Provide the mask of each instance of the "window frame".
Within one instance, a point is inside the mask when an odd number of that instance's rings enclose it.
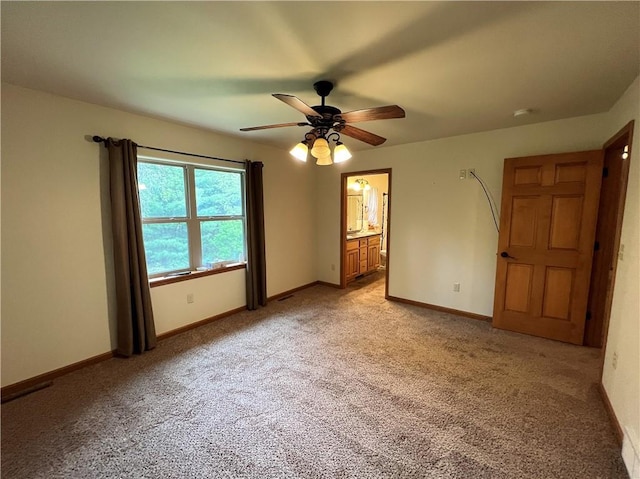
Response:
[[[187,242],[189,261],[189,267],[155,273],[148,275],[149,279],[157,279],[175,276],[186,273],[198,271],[197,268],[204,266],[202,262],[202,247],[201,226],[202,222],[242,221],[243,251],[243,260],[235,263],[246,264],[247,244],[246,195],[246,175],[244,169],[224,167],[198,163],[164,159],[138,155],[138,164],[143,163],[165,166],[178,167],[182,168],[184,185],[186,217],[155,217],[145,219],[142,215],[142,208],[140,214],[142,227],[146,224],[160,224],[183,223],[187,226]],[[198,216],[196,195],[195,178],[196,170],[206,170],[238,174],[240,179],[241,215],[210,215]],[[146,257],[146,245],[145,247],[145,259]]]

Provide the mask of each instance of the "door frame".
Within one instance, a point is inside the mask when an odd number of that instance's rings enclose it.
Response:
[[[387,253],[385,272],[385,299],[389,299],[389,271],[390,267],[391,209],[392,187],[392,168],[383,168],[381,169],[347,172],[341,174],[341,209],[340,232],[340,289],[346,288],[345,255],[346,245],[347,217],[347,178],[355,176],[361,176],[383,174],[387,174],[388,189],[387,198],[386,235],[386,249]]]
[[[604,368],[605,355],[606,351],[610,318],[617,271],[618,259],[625,205],[632,148],[632,144],[634,127],[634,120],[631,120],[605,143],[603,147],[606,156],[607,150],[619,148],[625,144],[629,145],[629,158],[622,164],[621,178],[621,182],[618,199],[618,209],[616,217],[616,223],[613,234],[613,249],[614,253],[612,263],[612,279],[607,289],[603,294],[605,294],[605,300],[602,335],[603,339],[601,350],[600,378],[602,379]]]

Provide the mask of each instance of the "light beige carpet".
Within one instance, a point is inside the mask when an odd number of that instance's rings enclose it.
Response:
[[[580,478],[623,478],[627,476],[597,389],[598,351],[491,329],[490,324],[383,300],[383,282],[368,278],[343,291],[317,285],[254,313],[245,312],[161,342],[155,351],[129,360],[114,359],[60,378],[49,388],[2,405],[2,478],[298,478]]]

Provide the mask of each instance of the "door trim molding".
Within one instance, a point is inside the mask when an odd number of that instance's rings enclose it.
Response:
[[[339,248],[340,246],[340,289],[346,288],[345,256],[346,242],[346,233],[347,229],[346,222],[347,204],[346,200],[347,192],[347,178],[355,176],[361,176],[383,174],[387,174],[387,184],[388,188],[387,199],[386,238],[386,249],[387,253],[385,272],[385,299],[389,299],[389,279],[390,261],[391,239],[391,213],[392,191],[392,168],[382,168],[380,169],[355,171],[351,172],[345,172],[341,174],[341,208],[340,231]]]
[[[616,221],[616,227],[614,233],[613,248],[616,253],[616,259],[619,250],[626,199],[630,163],[633,149],[632,145],[635,120],[631,120],[605,143],[603,147],[606,153],[607,149],[618,148],[627,144],[629,145],[629,156],[627,160],[623,162],[621,175],[622,183],[620,186],[619,205]],[[601,351],[600,378],[600,384],[603,389],[602,380],[604,372],[604,364],[605,360],[613,295],[615,287],[618,260],[613,262],[612,280],[607,292],[605,301],[602,336],[603,340]]]

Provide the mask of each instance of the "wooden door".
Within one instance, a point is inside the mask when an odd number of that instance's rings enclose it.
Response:
[[[504,165],[503,188],[494,303],[493,327],[582,345],[585,324],[588,294],[604,152],[597,150],[584,152],[506,159]]]

